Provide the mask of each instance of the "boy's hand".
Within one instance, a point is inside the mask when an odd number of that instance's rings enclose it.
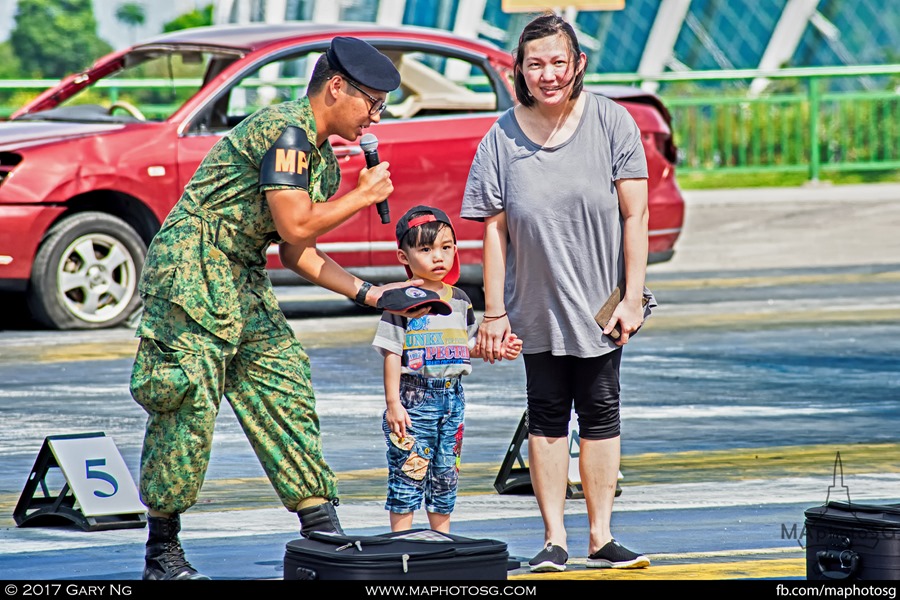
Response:
[[[407,428],[411,426],[411,421],[406,410],[398,399],[397,401],[387,402],[386,420],[390,431],[395,434],[401,439],[406,437]]]
[[[510,332],[506,339],[504,341],[504,350],[503,357],[509,360],[513,360],[518,357],[521,352],[523,345],[523,341],[517,337],[514,333]]]

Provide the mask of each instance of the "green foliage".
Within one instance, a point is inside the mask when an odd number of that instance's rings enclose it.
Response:
[[[118,21],[130,27],[136,27],[144,24],[145,20],[145,13],[143,5],[137,2],[128,2],[120,5],[116,10],[115,16]]]
[[[804,173],[741,173],[723,174],[711,171],[703,173],[677,174],[679,187],[684,190],[742,188],[769,187],[797,187],[809,183],[808,175]],[[895,183],[900,182],[900,170],[872,171],[830,171],[826,169],[822,174],[821,181],[837,185],[843,185],[867,183]]]
[[[213,4],[210,4],[203,8],[195,10],[184,14],[163,25],[163,32],[169,32],[197,27],[212,25],[212,20]]]
[[[94,17],[91,0],[19,0],[15,20],[16,24],[10,36],[10,44],[19,60],[22,77],[45,78],[60,78],[71,73],[81,71],[98,58],[112,50],[111,46],[99,38],[96,32],[97,23]]]
[[[19,77],[20,69],[19,62],[11,45],[8,41],[0,43],[0,79],[14,79]]]
[[[127,2],[118,6],[115,13],[117,21],[123,24],[131,30],[131,43],[136,43],[135,35],[136,29],[145,23],[145,14],[143,4],[136,2]]]
[[[14,109],[23,104],[23,95],[27,95],[26,99],[34,97],[37,92],[14,89],[0,89],[0,119],[4,119],[12,113]],[[0,80],[5,79],[15,79],[19,78],[19,70],[18,61],[12,48],[9,42],[2,42],[0,45]]]
[[[893,89],[824,93],[818,96],[818,112],[813,116],[807,81],[801,87],[785,81],[778,91],[770,91],[764,96],[749,99],[745,94],[723,93],[717,95],[667,96],[663,97],[673,117],[674,139],[679,149],[679,166],[685,175],[698,171],[711,172],[724,169],[730,172],[773,173],[780,177],[809,175],[813,160],[823,170],[894,170],[900,162],[900,99]],[[817,145],[810,145],[816,135]]]

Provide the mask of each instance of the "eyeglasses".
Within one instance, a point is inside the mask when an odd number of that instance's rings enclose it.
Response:
[[[344,77],[344,80],[351,86],[364,95],[371,103],[369,114],[374,116],[374,115],[383,113],[386,108],[386,102],[380,101],[366,92],[358,85],[348,78]]]

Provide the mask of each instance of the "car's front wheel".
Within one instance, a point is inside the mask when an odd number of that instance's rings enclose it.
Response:
[[[133,228],[119,218],[99,212],[83,212],[62,220],[52,227],[40,247],[34,262],[27,300],[33,318],[45,326],[55,329],[95,329],[115,326],[125,322],[132,313],[139,308],[140,300],[137,291],[138,279],[146,254],[146,245]]]

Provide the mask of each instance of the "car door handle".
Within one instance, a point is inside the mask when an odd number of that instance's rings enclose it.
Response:
[[[333,152],[336,157],[339,158],[354,156],[362,153],[362,148],[358,146],[341,146],[333,148]]]

